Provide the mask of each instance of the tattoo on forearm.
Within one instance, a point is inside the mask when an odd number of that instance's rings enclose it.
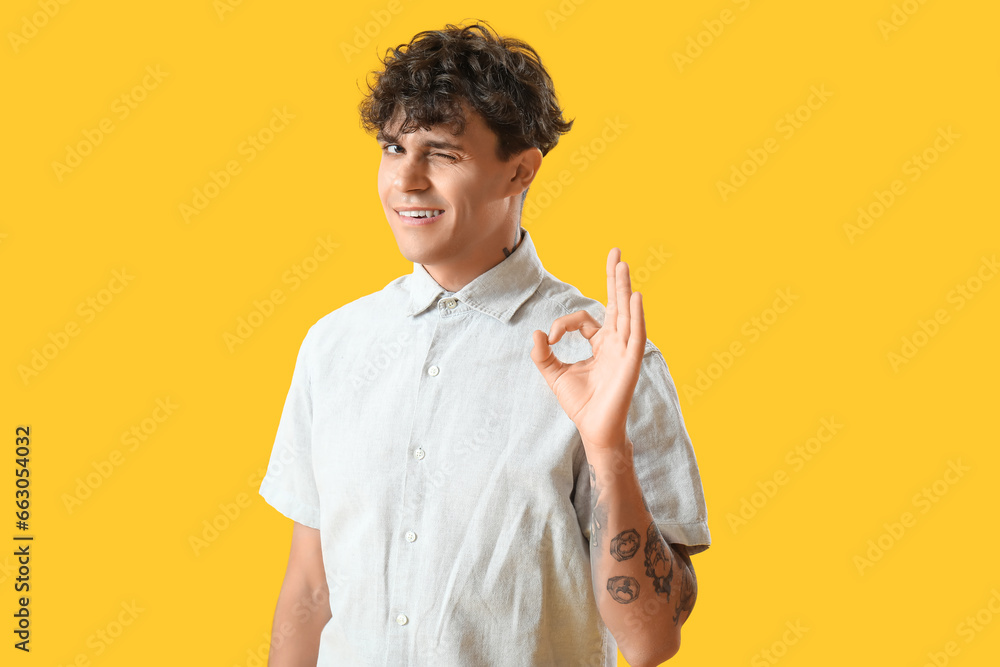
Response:
[[[591,538],[590,545],[592,549],[597,549],[601,548],[602,535],[607,526],[608,516],[608,510],[605,502],[598,502],[599,489],[597,487],[595,470],[593,465],[588,464],[590,473],[592,505]]]
[[[671,582],[673,575],[673,559],[664,547],[664,543],[654,522],[651,522],[647,530],[647,542],[645,548],[645,572],[653,581],[654,589],[657,594],[665,594],[670,600]]]
[[[689,556],[684,545],[677,545],[673,548],[686,566],[686,575],[682,569],[681,583],[676,605],[673,621],[676,625],[684,612],[690,612],[693,607],[697,589],[697,584],[693,566]]]
[[[617,576],[609,578],[607,584],[607,588],[612,598],[617,602],[623,604],[627,604],[633,602],[639,596],[639,583],[635,578],[627,576]]]
[[[638,532],[634,529],[626,529],[612,539],[610,547],[610,553],[619,562],[630,559],[637,553],[640,543],[640,537]]]

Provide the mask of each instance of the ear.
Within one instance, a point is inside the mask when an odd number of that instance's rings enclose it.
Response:
[[[515,168],[510,180],[510,188],[511,194],[521,194],[529,187],[540,169],[543,157],[541,151],[536,147],[532,147],[510,157],[510,164]]]

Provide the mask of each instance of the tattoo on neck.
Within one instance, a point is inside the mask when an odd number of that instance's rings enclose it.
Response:
[[[521,240],[523,240],[523,233],[519,231],[513,247],[509,251],[506,246],[502,249],[506,258],[510,256],[514,250],[518,247]]]

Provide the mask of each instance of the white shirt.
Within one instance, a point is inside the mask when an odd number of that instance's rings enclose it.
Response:
[[[604,306],[546,272],[539,260],[530,235],[526,233],[511,255],[451,295],[419,264],[378,291],[340,307],[312,324],[301,345],[260,495],[289,519],[320,530],[332,617],[321,634],[318,666],[443,666],[616,665],[617,644],[599,614],[592,583],[589,548],[591,501],[589,473],[581,437],[530,358],[533,330],[548,331],[555,318],[583,309],[603,323]],[[634,447],[635,471],[650,510],[666,542],[686,544],[696,554],[711,545],[705,502],[695,455],[681,415],[674,384],[659,349],[648,341],[626,428]],[[578,332],[569,332],[552,350],[567,363],[591,357],[590,344]]]

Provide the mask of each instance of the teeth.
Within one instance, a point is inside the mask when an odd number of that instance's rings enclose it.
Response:
[[[400,215],[416,218],[417,217],[434,217],[443,213],[443,210],[413,210],[409,211],[399,211]]]

